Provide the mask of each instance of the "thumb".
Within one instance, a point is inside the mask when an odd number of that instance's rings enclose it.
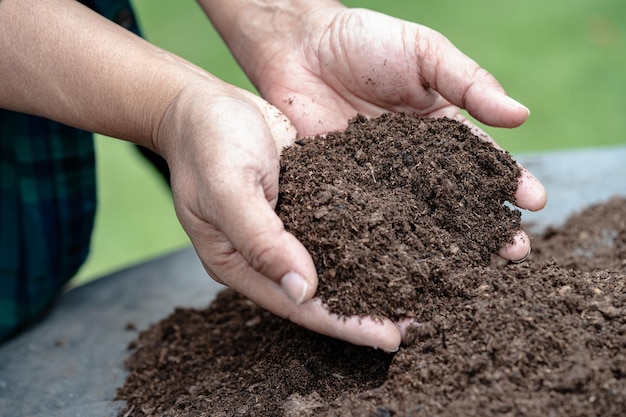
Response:
[[[248,130],[248,137],[256,137],[254,147],[260,145],[267,154],[263,157],[260,169],[250,169],[244,166],[235,182],[240,184],[230,185],[221,199],[223,208],[221,228],[226,237],[249,265],[256,271],[278,284],[286,295],[297,305],[312,298],[315,293],[317,285],[317,276],[313,261],[305,247],[291,234],[286,231],[282,222],[273,209],[272,202],[277,201],[278,191],[279,164],[276,158],[283,147],[291,145],[296,135],[295,129],[289,120],[273,106],[264,100],[246,92],[241,92],[248,95],[248,99],[256,105],[264,120],[253,118],[259,125],[250,122],[244,129]]]
[[[317,275],[311,256],[303,245],[290,233],[285,230],[282,222],[272,208],[264,186],[257,181],[236,185],[237,193],[222,194],[221,203],[221,220],[220,229],[227,239],[250,267],[264,276],[277,283],[290,299],[298,305],[312,298],[315,293],[317,285]]]
[[[430,47],[426,51],[434,51],[434,56],[422,61],[422,73],[426,83],[434,89],[449,102],[468,111],[471,115],[481,122],[491,126],[511,128],[518,126],[525,122],[531,112],[525,106],[508,96],[495,77],[455,47],[447,38],[436,32],[430,32],[430,36],[420,38],[419,42],[426,42]]]
[[[312,259],[302,244],[291,234],[285,231],[282,223],[266,201],[252,202],[248,201],[241,205],[240,211],[233,211],[229,219],[225,219],[226,230],[222,229],[235,248],[253,269],[280,285],[281,288],[292,301],[298,305],[312,298],[315,293],[317,285],[317,277]]]

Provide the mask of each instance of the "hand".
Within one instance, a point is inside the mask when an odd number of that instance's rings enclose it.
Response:
[[[462,107],[478,120],[489,125],[501,127],[514,127],[523,123],[529,115],[528,109],[507,96],[494,77],[457,49],[442,35],[426,27],[366,10],[346,8],[334,2],[306,14],[306,19],[293,25],[291,36],[276,36],[273,47],[255,48],[262,53],[246,69],[264,97],[284,112],[295,125],[300,135],[307,136],[345,128],[348,119],[359,113],[369,116],[376,116],[386,111],[401,111],[434,117],[450,117],[468,124],[477,135],[496,144],[489,136],[466,119],[459,111]],[[524,168],[516,195],[516,203],[519,207],[538,211],[546,205],[546,195],[544,188],[534,176]],[[521,230],[515,238],[515,243],[502,248],[499,253],[504,258],[516,261],[524,259],[530,251],[529,239]]]
[[[317,288],[317,275],[311,257],[299,241],[285,230],[274,210],[278,194],[279,160],[278,150],[296,139],[296,131],[287,118],[271,105],[258,97],[233,87],[225,86],[223,91],[214,91],[211,96],[201,95],[202,87],[186,88],[166,112],[156,139],[156,146],[169,162],[176,211],[180,221],[191,240],[205,268],[214,279],[236,290],[268,310],[314,331],[355,343],[393,350],[400,344],[400,335],[395,325],[388,320],[385,327],[366,318],[361,326],[358,319],[341,320],[329,313],[320,302],[311,300]]]

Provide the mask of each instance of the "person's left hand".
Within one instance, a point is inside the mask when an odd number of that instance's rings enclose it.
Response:
[[[348,120],[358,114],[374,117],[388,111],[413,113],[433,117],[447,117],[459,120],[470,126],[477,135],[497,145],[491,138],[463,115],[461,108],[486,125],[509,128],[519,126],[527,119],[529,112],[527,108],[510,98],[492,75],[460,51],[442,35],[426,27],[363,9],[349,9],[337,4],[332,3],[313,12],[309,12],[300,24],[294,26],[290,37],[276,37],[277,46],[263,49],[266,55],[246,70],[263,96],[289,117],[301,136],[311,136],[345,128]],[[538,211],[546,205],[546,194],[542,184],[524,168],[516,195],[516,204],[521,208]],[[516,243],[501,249],[500,256],[512,260],[522,260],[530,250],[529,238],[521,231],[516,237]]]

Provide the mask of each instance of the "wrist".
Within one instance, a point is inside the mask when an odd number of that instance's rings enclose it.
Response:
[[[215,118],[220,116],[214,110],[220,100],[237,97],[238,91],[233,87],[207,74],[194,80],[188,80],[166,106],[154,126],[151,143],[154,151],[160,154],[170,163],[175,159],[177,154],[186,147],[190,146],[189,142],[195,138],[204,136],[193,133],[213,124]]]
[[[336,13],[331,12],[347,8],[336,0],[262,0],[258,1],[242,0],[198,0],[205,12],[229,47],[230,51],[251,80],[258,87],[259,78],[258,74],[266,64],[279,54],[285,54],[290,49],[295,50],[306,43],[307,38],[320,32],[319,26],[313,27],[321,19],[330,20]]]

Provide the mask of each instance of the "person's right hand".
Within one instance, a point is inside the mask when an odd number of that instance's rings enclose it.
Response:
[[[296,137],[296,131],[287,118],[267,102],[247,92],[225,85],[222,90],[203,95],[201,87],[184,89],[165,113],[155,143],[169,163],[175,207],[180,221],[191,240],[207,272],[216,280],[238,291],[265,309],[314,331],[361,345],[366,345],[393,351],[400,345],[400,332],[395,324],[388,320],[383,322],[357,318],[341,318],[329,313],[319,300],[313,300],[317,285],[316,269],[308,252],[294,236],[287,232],[274,210],[278,195],[279,153],[284,146],[292,144]]]

